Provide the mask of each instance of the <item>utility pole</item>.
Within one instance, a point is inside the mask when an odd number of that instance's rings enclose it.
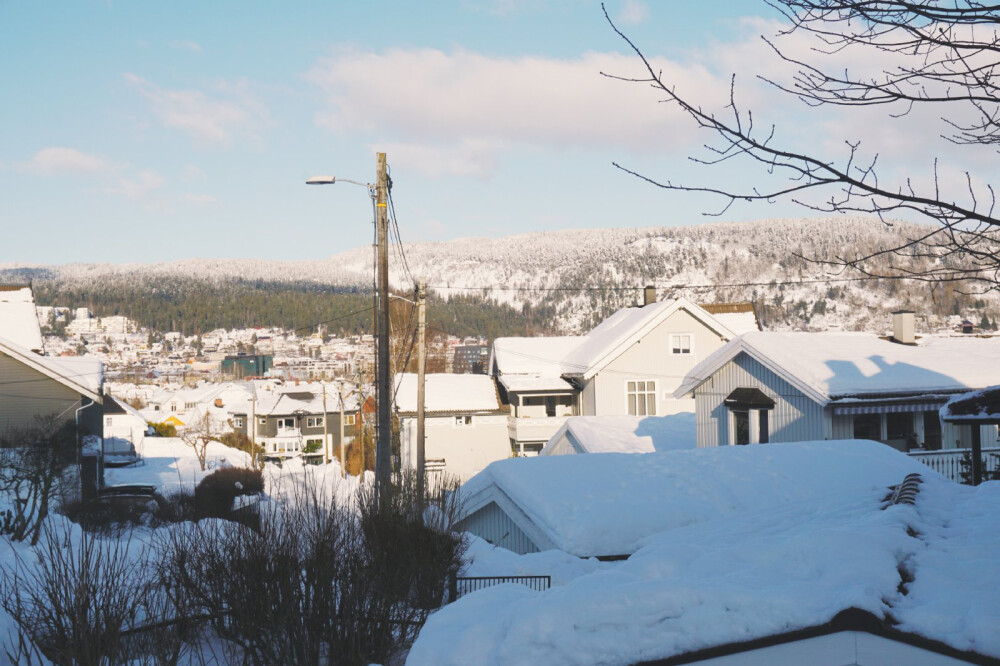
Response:
[[[426,282],[422,280],[417,283],[416,298],[418,313],[418,371],[417,394],[417,429],[416,433],[418,502],[423,503],[425,484],[425,393],[426,347],[425,343],[426,325]]]
[[[391,398],[392,394],[389,343],[388,252],[388,180],[385,153],[377,153],[376,210],[378,298],[377,347],[377,393],[378,409],[375,469],[376,491],[386,488],[391,480],[391,461],[390,457],[391,437]]]
[[[328,417],[326,389],[326,382],[321,379],[323,390],[323,415],[324,435],[323,440],[324,460],[324,464],[328,464],[330,461],[330,444],[328,434]]]
[[[340,454],[341,472],[342,478],[346,478],[346,456],[345,433],[345,427],[344,425],[345,415],[343,385],[343,379],[338,383],[338,394],[340,405]],[[363,436],[362,438],[362,447],[363,445]]]

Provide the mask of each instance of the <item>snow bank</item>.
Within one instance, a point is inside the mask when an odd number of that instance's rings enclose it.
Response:
[[[867,472],[848,463],[861,461],[847,447],[844,465],[825,455],[830,485],[839,485],[841,490],[661,532],[628,560],[580,577],[542,593],[509,584],[471,594],[431,616],[408,656],[410,666],[464,664],[629,664],[823,624],[845,609],[853,606],[900,622],[898,628],[1000,658],[1000,540],[995,525],[1000,509],[1000,483],[988,483],[976,489],[960,486],[928,473],[915,506],[897,505],[881,510],[884,488],[864,489],[852,479]],[[757,473],[756,483],[741,486],[762,495],[775,478]],[[900,592],[900,569],[911,569],[916,580]],[[701,498],[695,497],[685,503],[698,504]]]
[[[495,462],[461,488],[467,516],[487,504],[494,489],[502,490],[559,549],[583,557],[634,553],[644,538],[665,530],[822,496],[841,497],[897,484],[909,473],[937,474],[920,463],[880,443],[858,440],[843,440],[673,451],[637,455],[616,453],[507,459]]]

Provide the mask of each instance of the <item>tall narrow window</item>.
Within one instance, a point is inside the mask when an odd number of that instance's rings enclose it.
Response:
[[[629,381],[626,383],[627,393],[628,415],[656,415],[656,382],[651,380],[645,381]]]
[[[734,421],[734,444],[739,445],[746,445],[750,443],[750,429],[749,410],[735,410],[732,412]]]
[[[758,443],[769,443],[769,412],[766,410],[758,410]]]

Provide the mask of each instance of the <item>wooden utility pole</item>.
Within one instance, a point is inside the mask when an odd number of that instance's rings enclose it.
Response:
[[[344,404],[343,381],[341,380],[338,385],[338,395],[340,403],[340,452],[341,472],[342,478],[346,478],[346,455],[345,432],[344,424],[345,414]],[[362,438],[362,446],[363,444],[363,436]]]
[[[390,332],[389,323],[388,270],[388,180],[385,153],[377,153],[376,210],[378,298],[377,347],[377,393],[378,411],[375,468],[376,492],[388,486],[391,480],[391,399],[392,393],[389,342]]]
[[[323,391],[323,415],[324,435],[323,440],[324,460],[324,464],[328,464],[330,461],[330,443],[328,437],[328,415],[326,395],[326,384],[324,380],[322,383]]]
[[[416,294],[416,300],[418,312],[418,370],[417,393],[417,419],[416,442],[418,501],[422,503],[425,489],[425,383],[426,361],[425,341],[426,323],[426,283],[422,280],[417,283]]]

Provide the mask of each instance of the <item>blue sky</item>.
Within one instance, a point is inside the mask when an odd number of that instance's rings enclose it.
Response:
[[[698,197],[664,192],[615,170],[613,160],[663,178],[683,177],[692,168],[686,157],[704,141],[684,119],[665,108],[649,90],[602,77],[600,71],[639,75],[638,63],[606,23],[599,3],[590,1],[468,0],[418,2],[59,2],[0,1],[0,217],[4,230],[0,263],[151,262],[193,257],[320,258],[371,242],[371,207],[363,191],[349,186],[305,187],[305,178],[322,173],[364,181],[374,179],[375,151],[386,151],[394,182],[393,197],[403,241],[445,240],[468,236],[501,236],[536,230],[703,223],[718,204]],[[747,62],[774,20],[763,1],[609,0],[610,16],[681,85],[712,103],[728,94],[728,71]],[[737,205],[723,220],[741,220],[794,214],[793,207]],[[787,105],[771,104],[751,88],[746,99],[763,104],[778,120],[798,117]],[[738,171],[721,171],[718,178],[740,178]]]

